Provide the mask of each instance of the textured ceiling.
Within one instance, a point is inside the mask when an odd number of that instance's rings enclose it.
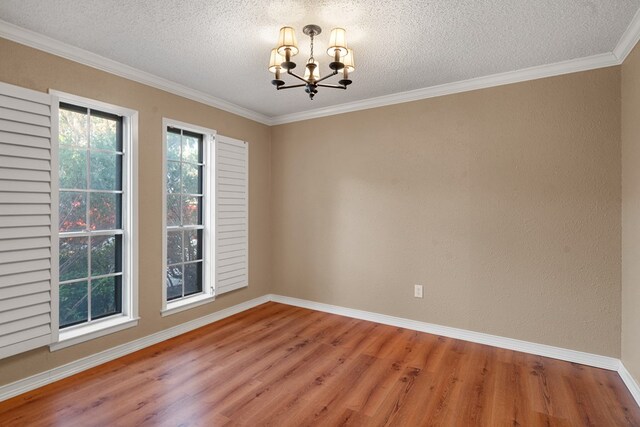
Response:
[[[563,61],[612,51],[640,5],[640,0],[366,0],[269,1],[265,0],[216,1],[208,0],[147,0],[143,1],[109,0],[1,0],[0,19],[217,97],[268,116],[276,116],[530,67]],[[277,92],[270,83],[273,75],[266,70],[270,50],[275,44],[279,28],[285,24],[296,27],[301,54],[293,58],[301,67],[309,53],[308,39],[300,30],[307,23],[319,24],[325,31],[316,39],[316,52],[323,74],[327,73],[330,60],[325,51],[330,29],[337,26],[346,27],[349,46],[354,48],[357,68],[352,76],[354,83],[347,92],[323,88],[311,102],[301,88]]]

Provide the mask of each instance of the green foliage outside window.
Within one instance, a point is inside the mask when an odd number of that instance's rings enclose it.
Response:
[[[121,202],[122,198],[122,122],[120,117],[72,106],[61,105],[59,119],[59,274],[60,285],[59,291],[60,324],[61,328],[121,312],[122,270]],[[98,236],[91,232],[102,232]]]

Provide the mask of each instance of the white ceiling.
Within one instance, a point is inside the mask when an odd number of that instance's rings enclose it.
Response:
[[[112,0],[1,0],[0,19],[180,84],[270,117],[278,116],[536,66],[612,52],[638,10],[640,0],[331,0],[302,1],[234,0],[153,0],[140,1]],[[316,39],[316,56],[320,61],[323,73],[327,72],[330,59],[325,52],[330,29],[337,26],[346,27],[349,46],[354,48],[357,70],[352,76],[354,84],[346,91],[321,88],[312,102],[300,88],[277,92],[269,82],[274,76],[266,70],[270,50],[275,44],[280,26],[288,25],[296,28],[301,53],[294,58],[301,69],[309,54],[308,39],[300,29],[309,22],[320,25],[324,32]]]

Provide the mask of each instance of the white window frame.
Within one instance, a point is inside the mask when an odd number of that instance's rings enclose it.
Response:
[[[52,116],[54,135],[52,135],[52,165],[51,170],[52,178],[52,219],[54,232],[52,236],[52,293],[51,297],[52,309],[52,343],[49,350],[54,351],[129,328],[137,326],[139,320],[138,313],[138,171],[138,111],[50,89],[49,93],[53,95],[52,106]],[[123,120],[122,201],[122,225],[123,229],[122,240],[123,249],[122,276],[122,313],[59,330],[59,236],[58,227],[59,179],[58,172],[59,150],[59,106],[61,102],[122,116]]]
[[[162,301],[161,316],[166,316],[199,306],[215,300],[215,181],[215,140],[217,132],[211,129],[163,117],[162,148],[162,233]],[[168,126],[203,135],[203,201],[201,206],[203,223],[203,292],[168,301],[166,293],[167,251],[167,190],[166,186],[167,166],[167,130]]]

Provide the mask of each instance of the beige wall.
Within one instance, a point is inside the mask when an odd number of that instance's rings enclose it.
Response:
[[[139,111],[139,304],[140,323],[138,327],[51,353],[48,348],[41,348],[0,361],[0,385],[70,362],[74,360],[141,337],[267,293],[270,289],[270,127],[140,84],[26,47],[0,39],[0,81],[46,92],[50,88],[118,105]],[[166,117],[215,129],[221,134],[249,141],[250,169],[250,287],[220,296],[215,302],[164,318],[160,317],[161,289],[163,283],[161,246],[162,154],[162,117]]]
[[[277,126],[272,133],[272,188],[273,285],[275,293],[616,357],[620,354],[621,219],[620,68],[615,67]],[[424,284],[424,299],[413,299],[413,284]]]
[[[640,46],[637,46],[633,52],[629,55],[622,67],[622,206],[622,340],[622,359],[625,366],[640,383],[640,117]]]

